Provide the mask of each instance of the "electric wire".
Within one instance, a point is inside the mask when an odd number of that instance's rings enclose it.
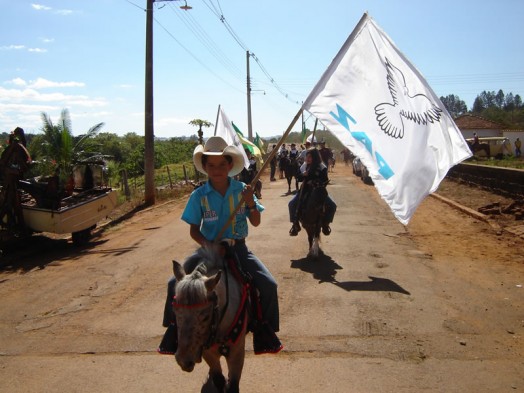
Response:
[[[213,57],[228,71],[236,78],[242,81],[244,80],[239,76],[243,73],[234,62],[229,59],[216,43],[190,13],[181,10],[177,7],[175,7],[170,3],[169,5],[171,9],[175,14],[195,37],[197,38]]]

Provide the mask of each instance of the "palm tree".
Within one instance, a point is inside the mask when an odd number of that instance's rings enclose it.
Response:
[[[86,142],[97,134],[104,125],[104,123],[99,123],[89,129],[87,133],[76,138],[72,135],[72,125],[68,109],[63,109],[57,124],[54,125],[49,115],[43,112],[41,114],[43,125],[42,129],[43,134],[38,142],[33,145],[33,150],[37,156],[42,156],[46,161],[51,161],[55,163],[55,168],[59,170],[62,176],[68,176],[74,164],[80,161],[82,157],[86,152],[82,149],[88,144]]]
[[[198,119],[194,119],[189,122],[190,125],[198,126],[199,128],[198,133],[199,143],[202,144],[203,144],[203,134],[202,127],[210,127],[214,125],[210,122],[205,120]]]

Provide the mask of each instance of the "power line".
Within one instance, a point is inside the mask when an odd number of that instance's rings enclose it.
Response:
[[[215,42],[189,12],[179,10],[177,7],[173,7],[170,3],[171,8],[176,15],[185,25],[190,31],[202,44],[217,61],[237,79],[242,80],[240,76],[242,72],[231,59],[228,58]]]
[[[211,69],[183,44],[176,38],[174,34],[169,31],[156,17],[153,17],[154,21],[185,51],[198,63],[208,71],[227,85],[233,89],[245,95],[245,92],[232,85],[227,81]],[[123,0],[128,3],[145,12],[146,9],[129,0]],[[235,72],[232,72],[233,75],[238,76]]]
[[[203,67],[207,70],[212,74],[229,86],[235,90],[240,92],[243,94],[245,94],[242,90],[238,89],[234,86],[232,85],[211,69],[203,62],[197,57],[186,47],[166,28],[155,18],[154,17],[155,22],[184,50],[196,61]]]
[[[294,103],[299,104],[299,101],[291,99],[290,95],[285,91],[279,85],[275,80],[269,73],[260,60],[255,54],[251,52],[247,46],[241,39],[228,22],[222,12],[219,1],[217,0],[218,5],[218,9],[212,2],[212,0],[208,0],[210,4],[205,0],[204,2],[215,16],[218,17],[229,33],[241,48],[246,52],[250,52],[250,56],[255,60],[261,70],[269,81],[278,92],[282,94],[285,98]]]

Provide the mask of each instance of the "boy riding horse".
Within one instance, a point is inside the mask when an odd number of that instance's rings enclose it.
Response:
[[[224,139],[218,136],[213,136],[208,139],[204,146],[198,144],[193,155],[193,162],[198,171],[208,176],[208,182],[193,191],[182,215],[182,220],[189,224],[191,238],[203,248],[223,247],[214,242],[220,236],[218,240],[227,242],[237,256],[242,270],[250,276],[253,284],[259,292],[261,306],[262,318],[274,332],[279,332],[279,308],[276,281],[267,268],[246,245],[246,238],[248,234],[248,221],[255,227],[261,223],[261,213],[264,209],[255,196],[251,187],[233,178],[244,168],[243,154],[234,146],[228,146]],[[168,330],[159,349],[159,353],[168,353],[176,351],[176,319],[171,306],[173,299],[176,280],[173,276],[168,284],[167,298],[165,305],[163,324]],[[197,252],[187,259],[184,268],[188,274],[196,267],[192,264],[198,260]],[[222,233],[223,228],[242,199],[245,203],[237,210],[232,221]],[[275,348],[275,353],[282,348]]]

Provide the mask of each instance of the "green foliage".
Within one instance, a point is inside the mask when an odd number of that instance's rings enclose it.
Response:
[[[520,95],[515,95],[512,93],[505,94],[501,89],[497,93],[494,91],[483,91],[476,97],[472,108],[471,113],[502,124],[507,128],[518,129],[524,128],[524,106]]]
[[[465,102],[461,100],[458,96],[452,94],[445,97],[440,97],[440,99],[452,117],[456,117],[466,113],[467,111],[467,106]]]
[[[75,138],[72,133],[72,126],[70,116],[67,109],[63,109],[58,122],[54,124],[48,114],[42,112],[41,116],[43,124],[42,129],[42,133],[31,138],[28,147],[33,160],[37,160],[38,163],[32,171],[38,170],[40,175],[52,175],[58,172],[62,184],[65,184],[66,180],[75,164],[92,158],[94,154],[84,148],[89,147],[88,141],[100,130],[104,123],[100,123],[90,128],[86,133]]]

